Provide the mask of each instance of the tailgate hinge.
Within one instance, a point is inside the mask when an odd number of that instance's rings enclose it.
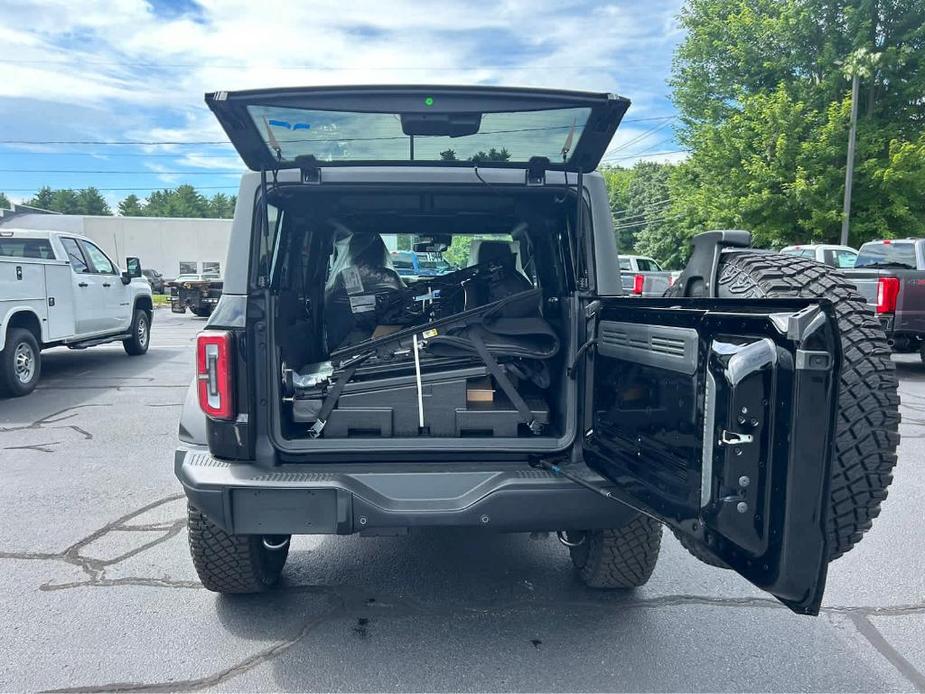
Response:
[[[318,161],[313,154],[296,157],[296,161],[299,166],[301,176],[300,179],[303,184],[320,184],[322,181],[321,168]]]
[[[531,186],[545,185],[545,179],[546,171],[550,164],[550,160],[546,157],[534,156],[528,160],[526,175],[526,185]]]

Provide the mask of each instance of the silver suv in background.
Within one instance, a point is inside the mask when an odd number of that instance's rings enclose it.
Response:
[[[848,246],[828,244],[805,244],[784,247],[779,252],[783,254],[812,259],[834,268],[853,268],[858,255],[858,251]]]

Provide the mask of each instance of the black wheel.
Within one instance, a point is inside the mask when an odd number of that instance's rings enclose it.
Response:
[[[16,397],[29,394],[36,388],[41,372],[41,354],[38,342],[34,334],[30,330],[15,327],[9,329],[4,349],[0,353],[0,390],[3,394]]]
[[[208,317],[211,312],[209,309],[197,309],[191,307],[190,309],[193,314],[198,317]]]
[[[853,548],[870,528],[887,494],[897,457],[899,414],[898,383],[884,332],[853,284],[837,271],[814,261],[780,254],[743,252],[725,254],[721,260],[718,295],[725,298],[769,297],[824,297],[833,302],[841,337],[843,360],[837,408],[835,457],[832,463],[827,527],[828,559],[833,561]],[[680,536],[683,545],[699,558],[714,565],[724,565],[701,547]]]
[[[125,351],[130,355],[141,355],[147,352],[150,339],[150,317],[148,313],[142,309],[136,309],[134,313],[132,322],[130,328],[131,337],[122,341]]]
[[[204,587],[215,592],[231,594],[242,594],[263,592],[277,583],[288,556],[290,536],[234,535],[222,530],[193,506],[188,505],[188,533],[191,556],[197,573]]]
[[[574,534],[567,536],[567,541],[575,541],[580,544],[569,547],[571,558],[579,577],[586,586],[599,589],[629,589],[641,586],[648,581],[656,564],[659,554],[662,530],[661,524],[647,516],[639,515],[621,528],[587,531],[582,535]]]

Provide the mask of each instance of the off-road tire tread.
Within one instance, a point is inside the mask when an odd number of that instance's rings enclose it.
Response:
[[[571,558],[581,580],[588,587],[599,589],[630,589],[645,585],[655,568],[660,549],[662,530],[661,524],[647,516],[639,515],[621,528],[587,531],[583,544],[570,548]]]
[[[279,550],[269,551],[262,545],[262,536],[252,535],[233,535],[218,527],[196,508],[188,504],[188,529],[190,552],[197,573],[204,587],[211,591],[228,594],[242,594],[264,592],[277,583],[288,554],[289,545]]]
[[[885,334],[863,298],[845,275],[814,260],[776,254],[738,252],[726,254],[721,262],[718,292],[719,297],[824,297],[832,301],[837,319],[843,355],[835,438],[835,454],[831,472],[827,521],[828,560],[834,560],[851,550],[871,527],[886,497],[896,462],[900,420],[898,382]],[[712,564],[723,566],[686,539],[678,536],[683,545],[699,558]]]

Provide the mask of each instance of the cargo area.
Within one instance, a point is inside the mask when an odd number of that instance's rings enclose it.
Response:
[[[326,188],[299,185],[277,187],[267,196],[270,203],[255,253],[257,282],[269,288],[269,327],[272,347],[266,356],[272,397],[271,418],[278,447],[296,450],[324,450],[326,441],[344,451],[344,440],[356,441],[358,449],[426,446],[443,441],[511,450],[544,450],[567,445],[574,434],[576,391],[570,368],[577,340],[573,323],[574,233],[576,210],[573,191],[555,187],[535,189],[525,186],[422,187]]]

